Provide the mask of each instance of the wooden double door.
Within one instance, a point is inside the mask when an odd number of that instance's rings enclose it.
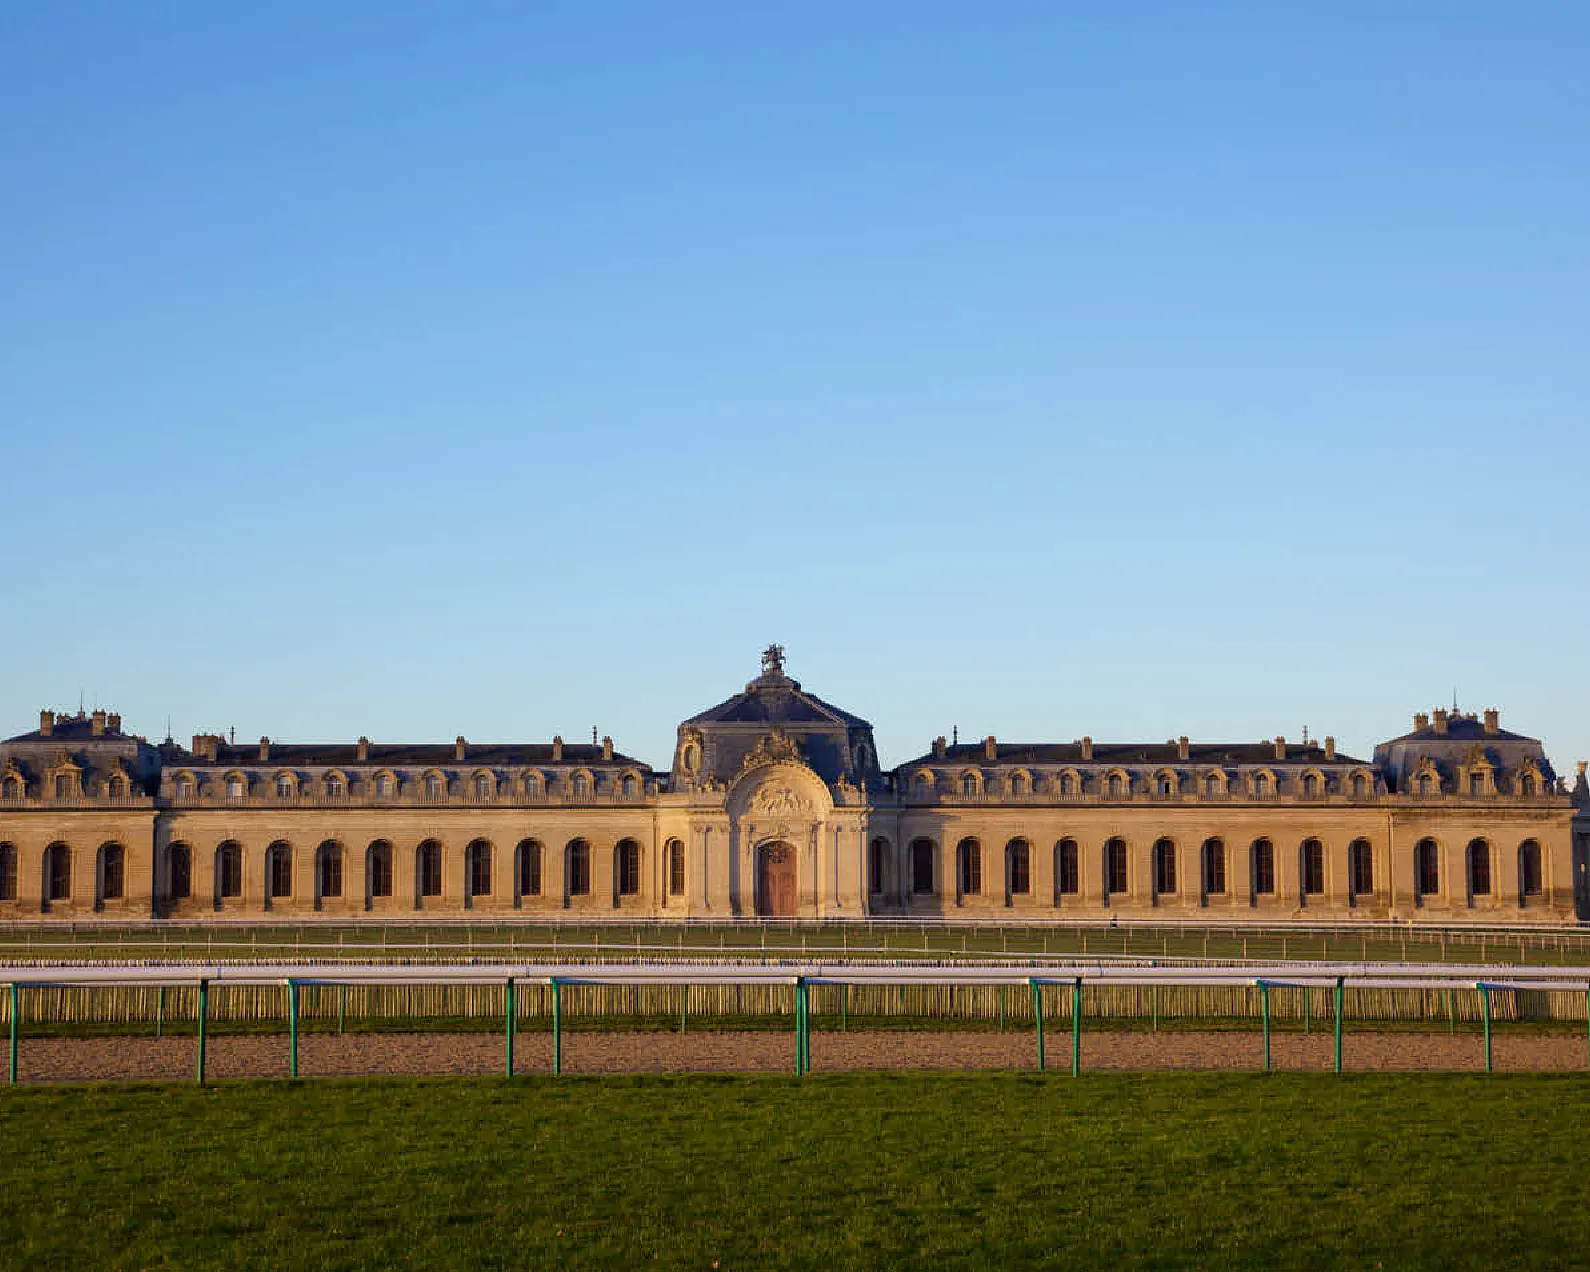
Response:
[[[794,917],[797,912],[797,859],[795,847],[787,843],[776,842],[762,845],[757,849],[756,866],[756,911],[759,917]]]

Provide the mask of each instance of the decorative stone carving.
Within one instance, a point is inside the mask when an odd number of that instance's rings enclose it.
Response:
[[[773,818],[784,817],[805,817],[811,814],[811,804],[805,797],[785,785],[771,784],[759,788],[752,797],[751,807],[757,814]]]
[[[780,729],[775,728],[761,738],[743,760],[740,770],[741,774],[766,764],[782,762],[804,763],[797,743]]]

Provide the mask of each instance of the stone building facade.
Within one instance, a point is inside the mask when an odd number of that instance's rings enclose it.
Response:
[[[682,723],[667,772],[616,751],[612,742],[420,745],[236,743],[212,734],[156,745],[125,733],[116,714],[41,712],[39,729],[0,743],[0,919],[295,919],[450,915],[687,919],[750,917],[1178,918],[1558,922],[1590,914],[1590,818],[1584,764],[1570,792],[1534,739],[1502,730],[1497,714],[1434,710],[1364,760],[1338,752],[1331,737],[1315,742],[1032,743],[935,741],[927,752],[892,769],[881,768],[870,723],[803,690],[774,645],[745,690]]]

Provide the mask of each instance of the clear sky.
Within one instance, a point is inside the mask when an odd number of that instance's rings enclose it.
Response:
[[[1590,7],[1580,3],[633,3],[151,3],[11,4],[0,28],[0,499],[7,553],[0,602],[0,736],[34,727],[39,707],[104,703],[150,737],[235,728],[240,739],[533,740],[611,733],[622,750],[665,765],[678,720],[738,690],[776,639],[806,687],[874,721],[885,764],[921,753],[938,732],[1032,740],[1335,736],[1357,754],[1452,696],[1544,741],[1560,772],[1590,753],[1585,681],[1590,372]]]

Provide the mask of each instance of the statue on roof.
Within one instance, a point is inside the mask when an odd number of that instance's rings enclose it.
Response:
[[[784,670],[784,648],[780,645],[776,643],[770,644],[761,656],[761,662],[763,674],[768,675],[782,675]]]

